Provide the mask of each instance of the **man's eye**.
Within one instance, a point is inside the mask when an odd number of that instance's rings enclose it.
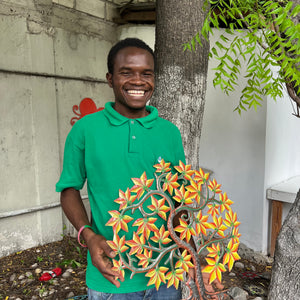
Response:
[[[144,76],[148,77],[152,77],[154,75],[151,73],[145,73]]]
[[[121,76],[122,75],[126,76],[130,74],[129,72],[121,72]]]

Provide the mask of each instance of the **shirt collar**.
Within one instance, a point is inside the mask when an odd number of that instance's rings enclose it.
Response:
[[[108,119],[111,124],[115,126],[119,126],[132,119],[125,117],[120,114],[113,108],[114,104],[114,102],[107,102],[105,105],[104,113],[105,115]],[[152,106],[146,106],[146,110],[150,113],[148,115],[142,118],[140,118],[134,119],[137,121],[145,128],[149,128],[153,127],[158,117],[158,112],[156,108]]]

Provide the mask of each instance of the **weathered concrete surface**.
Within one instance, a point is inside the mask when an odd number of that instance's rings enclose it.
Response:
[[[0,98],[2,113],[0,120],[0,163],[1,167],[0,178],[0,257],[19,250],[60,239],[63,227],[62,211],[60,207],[14,216],[20,209],[29,210],[46,205],[59,203],[59,195],[55,191],[55,185],[60,175],[64,141],[71,127],[70,120],[74,115],[72,107],[86,97],[92,98],[98,106],[103,106],[105,102],[111,99],[111,91],[105,82],[107,52],[117,38],[116,26],[105,18],[109,10],[114,10],[116,6],[112,1],[89,1],[98,5],[97,15],[76,10],[76,1],[58,1],[54,3],[50,0],[37,1],[13,0],[15,1],[0,1]]]

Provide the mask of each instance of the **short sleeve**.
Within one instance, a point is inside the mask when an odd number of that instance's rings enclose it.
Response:
[[[86,179],[85,160],[84,133],[82,129],[75,123],[68,136],[66,140],[64,151],[63,169],[59,180],[56,185],[56,191],[60,192],[67,188],[73,188],[77,190],[82,189]]]

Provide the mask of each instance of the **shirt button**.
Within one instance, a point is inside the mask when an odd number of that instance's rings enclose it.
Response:
[[[132,136],[132,139],[136,139],[136,136]]]
[[[134,121],[132,119],[131,124],[134,124]]]

